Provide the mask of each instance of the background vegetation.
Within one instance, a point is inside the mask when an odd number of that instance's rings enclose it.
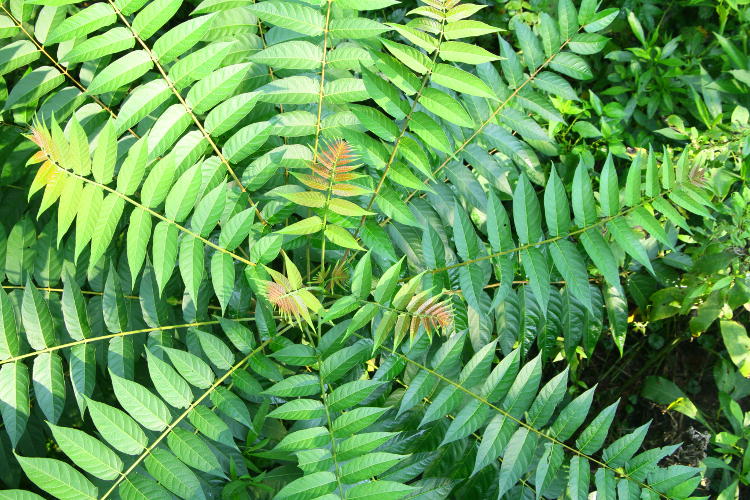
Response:
[[[747,335],[750,135],[750,7],[746,0],[584,1],[334,0],[11,0],[0,3],[0,417],[0,498],[246,499],[551,498],[643,499],[743,498],[750,494],[750,339]]]

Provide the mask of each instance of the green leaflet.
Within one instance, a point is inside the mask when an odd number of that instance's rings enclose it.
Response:
[[[328,444],[330,440],[330,436],[326,428],[322,427],[312,427],[290,433],[281,440],[274,449],[284,451],[295,451],[319,447]]]
[[[377,497],[384,498],[401,498],[411,493],[414,489],[413,487],[392,481],[379,480],[377,481],[366,482],[356,485],[347,491],[347,498],[359,500]]]
[[[147,438],[143,431],[134,420],[122,411],[102,403],[91,400],[87,398],[87,407],[90,415],[97,429],[104,438],[114,447],[118,450],[124,453],[134,455],[139,453],[147,444]]]
[[[7,37],[12,36],[17,33],[18,29],[10,19],[4,15],[1,22],[0,20],[0,32],[3,38]]]
[[[269,413],[269,417],[291,420],[304,420],[313,419],[324,415],[324,411],[323,405],[318,401],[307,399],[295,399],[284,404]]]
[[[231,350],[217,337],[207,332],[198,329],[192,330],[196,335],[202,350],[211,363],[221,370],[226,370],[233,366],[235,361]]]
[[[313,375],[296,375],[275,384],[264,392],[272,395],[284,397],[316,395],[320,393],[320,384],[317,376]]]
[[[568,231],[571,224],[568,199],[563,185],[555,170],[553,168],[544,192],[544,202],[545,218],[550,236],[556,236],[565,235]]]
[[[193,300],[197,300],[198,296],[198,290],[203,280],[204,270],[204,246],[199,240],[188,235],[183,235],[179,244],[179,260],[178,260],[180,275],[185,283],[188,291]]]
[[[130,150],[118,173],[117,178],[116,190],[125,195],[131,195],[136,191],[142,182],[147,164],[147,147],[148,145],[146,137],[139,140]],[[88,184],[84,189],[87,190],[94,187]]]
[[[474,259],[480,256],[480,242],[468,218],[462,208],[456,205],[454,210],[455,230],[454,237],[459,256],[464,260]]]
[[[63,83],[65,77],[55,68],[47,66],[35,69],[24,76],[12,89],[8,95],[4,105],[4,110],[8,110],[26,105],[33,104],[49,92]]]
[[[601,411],[581,433],[579,437],[576,441],[576,445],[583,453],[590,454],[595,452],[602,446],[604,437],[613,420],[619,400]]]
[[[30,413],[30,402],[29,398],[30,380],[29,370],[26,365],[20,362],[15,362],[1,366],[0,369],[0,412],[11,443],[15,447],[25,431]]]
[[[377,55],[375,62],[377,69],[382,72],[388,79],[393,84],[407,95],[411,95],[415,94],[420,86],[420,81],[417,75],[411,72],[405,63],[400,62],[397,58],[387,54],[382,53]],[[411,64],[431,65],[431,60],[426,60],[422,58],[421,52],[414,53],[407,50],[418,61]],[[408,49],[408,46],[402,46]],[[401,48],[400,44],[397,48]]]
[[[231,447],[235,447],[234,441],[230,430],[226,423],[215,413],[205,406],[197,406],[188,414],[188,419],[193,426],[203,435],[213,440]]]
[[[249,92],[230,97],[219,104],[207,114],[205,121],[205,127],[208,132],[213,134],[220,135],[228,131],[248,113],[255,107],[256,102],[261,95],[255,92]],[[268,89],[264,95],[271,93]]]
[[[345,464],[341,470],[341,480],[345,483],[349,484],[356,483],[367,478],[381,474],[398,463],[404,457],[400,455],[382,452],[374,452],[363,456],[355,458]]]
[[[85,476],[66,463],[56,459],[15,456],[27,476],[31,480],[44,491],[48,492],[58,498],[63,499],[93,499],[98,498],[98,490]]]
[[[560,240],[550,244],[550,254],[557,269],[563,277],[572,294],[590,311],[592,307],[591,296],[588,279],[588,274],[583,257],[574,244],[566,240]]]
[[[30,345],[33,349],[38,350],[58,344],[58,337],[46,300],[29,279],[24,290],[21,311],[22,322],[26,332],[26,337]]]
[[[216,70],[200,80],[192,86],[185,99],[194,113],[204,113],[209,110],[217,104],[222,102],[231,97],[244,80],[250,67],[250,63],[244,63],[224,67]]]
[[[443,439],[442,444],[450,443],[458,439],[464,438],[479,428],[481,424],[485,421],[489,413],[489,408],[477,400],[473,400],[467,405],[463,407],[449,427]]]
[[[600,202],[605,216],[615,216],[620,208],[619,192],[618,177],[611,156],[609,154],[601,172],[599,193],[600,195]]]
[[[499,478],[499,491],[504,492],[508,490],[520,479],[524,471],[531,461],[533,452],[538,438],[536,434],[531,433],[525,428],[519,428],[514,434],[508,444],[505,452],[503,464],[501,467]]]
[[[594,393],[594,388],[586,391],[572,401],[562,410],[552,426],[550,430],[550,434],[557,439],[563,441],[569,438],[583,422],[589,410]]]
[[[27,500],[37,500],[43,498],[35,493],[29,491],[14,489],[7,490],[3,490],[3,494],[8,498]]]
[[[148,39],[162,27],[176,12],[182,3],[182,0],[157,0],[154,2],[148,2],[146,6],[137,13],[132,23],[132,30],[142,39]]]
[[[5,359],[20,354],[20,342],[15,314],[12,304],[7,294],[4,290],[0,290],[0,359]]]
[[[500,52],[503,57],[501,64],[504,76],[506,77],[511,88],[519,88],[523,83],[523,72],[522,67],[517,55],[510,45],[505,40],[500,37],[498,37],[500,45]]]
[[[205,498],[198,479],[194,472],[182,462],[172,454],[163,449],[155,449],[148,455],[144,461],[146,469],[160,484],[173,493],[183,498],[191,497],[194,498]]]
[[[96,376],[95,349],[90,345],[78,345],[71,348],[69,361],[70,367],[70,378],[75,399],[82,415],[87,405],[86,398],[92,394],[95,386]]]
[[[32,380],[35,394],[38,404],[48,421],[56,423],[61,416],[65,405],[65,382],[62,361],[57,353],[43,353],[35,358],[32,373]]]
[[[542,239],[541,222],[541,211],[537,197],[527,177],[522,176],[519,181],[514,192],[513,207],[514,221],[520,244],[535,243]]]
[[[226,190],[224,185],[219,185],[203,197],[196,206],[190,221],[190,229],[201,236],[208,236],[216,225],[223,212],[226,202]]]
[[[164,361],[160,359],[149,351],[146,351],[146,355],[149,374],[160,396],[172,406],[176,408],[185,408],[189,406],[192,401],[192,394],[189,386],[180,376],[174,368]]]
[[[211,393],[211,401],[227,416],[253,430],[253,424],[248,410],[246,406],[238,396],[223,387],[219,387]]]
[[[109,25],[115,22],[116,15],[110,4],[98,3],[87,7],[66,19],[52,30],[47,37],[46,43],[54,44],[73,39],[84,37],[88,34],[98,29]]]
[[[162,80],[154,80],[139,86],[134,90],[130,94],[121,107],[118,115],[115,121],[116,132],[121,133],[136,124],[163,103],[170,97],[171,93],[167,83]],[[118,186],[118,191],[122,191]]]
[[[336,437],[347,437],[367,427],[376,421],[384,414],[387,409],[375,407],[359,407],[351,410],[343,414],[334,421],[332,427],[332,431]]]
[[[318,47],[310,42],[302,41],[289,41],[274,45],[269,47],[252,56],[252,61],[258,63],[282,69],[314,69],[319,67],[321,63],[322,53]]]
[[[447,94],[436,89],[430,88],[425,88],[420,98],[420,102],[425,108],[439,116],[453,123],[466,127],[472,127],[475,123],[460,103]]]
[[[146,2],[145,0],[115,0],[115,4],[124,15],[130,15],[142,8]]]
[[[332,492],[336,487],[336,476],[330,472],[316,472],[295,480],[289,483],[276,494],[276,500],[290,499],[297,499],[310,500]]]
[[[544,62],[544,55],[542,51],[542,46],[539,40],[525,23],[520,22],[516,22],[514,26],[516,36],[524,54],[527,59],[527,64],[530,70],[535,70]]]
[[[58,245],[71,226],[76,215],[78,206],[77,201],[81,195],[83,188],[83,183],[75,179],[69,179],[65,182],[60,195],[58,209],[58,218],[57,235]],[[110,220],[114,218],[106,218]]]
[[[62,61],[72,63],[78,63],[100,58],[112,54],[131,49],[135,46],[135,39],[132,33],[127,28],[121,27],[116,27],[102,34],[91,37],[85,41],[75,46],[61,58]]]
[[[440,56],[443,60],[472,64],[479,64],[499,59],[499,57],[480,47],[462,42],[452,41],[441,43],[439,50]]]
[[[180,56],[200,40],[210,26],[211,15],[207,15],[194,18],[178,25],[171,29],[154,42],[153,50],[160,63],[165,64],[175,59]]]
[[[335,244],[345,248],[356,249],[363,249],[356,241],[352,235],[347,231],[337,226],[326,226],[324,233],[326,238]]]
[[[252,230],[252,224],[254,221],[255,212],[251,209],[247,209],[234,215],[223,225],[219,240],[219,245],[228,250],[234,250],[248,235]]]
[[[69,125],[68,129],[69,143],[68,155],[70,155],[68,161],[75,173],[85,176],[91,172],[91,166],[88,139],[85,132],[78,121],[74,116]]]
[[[390,28],[376,21],[364,18],[349,18],[345,19],[335,19],[330,22],[330,30],[331,36],[339,38],[357,39],[372,38],[390,30]]]
[[[457,21],[447,23],[445,27],[445,38],[451,40],[479,36],[500,31],[500,29],[489,25],[480,21],[470,20],[459,20]]]
[[[558,4],[558,23],[560,34],[563,39],[571,38],[578,28],[578,16],[576,8],[571,0],[561,0]]]
[[[189,54],[175,63],[170,69],[168,73],[169,79],[174,82],[175,87],[181,89],[194,82],[203,78],[219,67],[220,63],[230,52],[237,45],[232,42],[223,42],[219,41],[210,44]]]
[[[414,71],[421,74],[425,73],[430,70],[432,64],[426,56],[417,50],[409,46],[391,41],[383,38],[381,41],[386,48],[400,61],[404,63],[408,67]]]
[[[153,62],[145,51],[140,50],[129,52],[100,71],[94,78],[86,91],[91,94],[101,94],[114,91],[125,85],[129,84],[140,77],[153,67]]]
[[[335,381],[342,377],[356,365],[364,361],[371,350],[370,342],[365,341],[361,341],[349,347],[344,348],[328,357],[324,360],[320,370],[322,380],[330,383]]]
[[[154,499],[165,500],[170,498],[170,493],[155,481],[141,474],[133,473],[126,478],[119,486],[119,494],[124,498]]]
[[[603,49],[607,43],[609,39],[601,35],[594,33],[580,33],[573,35],[568,45],[573,52],[583,55],[593,54],[597,53]]]
[[[191,118],[184,106],[180,104],[174,104],[165,110],[159,117],[149,138],[149,158],[155,158],[165,153],[187,128],[190,124]],[[160,163],[168,158],[173,158],[173,155],[167,155]]]
[[[178,253],[178,244],[179,230],[173,225],[165,221],[161,221],[154,227],[153,240],[152,262],[154,268],[154,272],[160,293],[163,291],[169,279],[173,273]]]
[[[326,401],[328,406],[331,411],[338,411],[349,408],[358,404],[378,388],[381,384],[379,381],[369,380],[358,381],[350,382],[334,389],[328,397]]]
[[[554,57],[550,63],[550,67],[556,71],[572,78],[580,80],[587,80],[593,78],[593,74],[590,68],[583,58],[577,55],[569,52],[559,52]]]
[[[575,224],[582,228],[594,224],[597,220],[597,214],[590,177],[585,166],[580,162],[574,175],[572,194],[572,201]]]
[[[363,68],[362,73],[366,90],[373,100],[385,111],[392,116],[398,119],[403,119],[408,113],[409,109],[407,103],[400,98],[397,90],[377,75]]]
[[[584,27],[587,32],[594,32],[602,30],[608,27],[618,15],[619,11],[613,8],[608,8],[594,15]]]
[[[613,237],[620,247],[633,257],[636,260],[643,265],[652,273],[654,273],[650,260],[645,250],[631,229],[623,219],[616,219],[609,222],[607,226]]]
[[[495,99],[494,94],[490,88],[485,83],[475,76],[458,68],[440,63],[435,66],[433,71],[432,78],[434,82],[456,91],[470,95],[491,99]]]
[[[552,443],[545,443],[545,451],[541,458],[535,474],[535,482],[537,485],[537,489],[541,494],[545,491],[556,477],[564,458],[564,454],[563,449],[560,445],[556,445]]]
[[[135,279],[139,272],[143,264],[146,254],[148,241],[151,236],[152,226],[152,216],[147,212],[136,209],[131,214],[127,234],[127,253],[131,276]]]
[[[432,147],[439,151],[447,153],[452,150],[449,140],[437,123],[427,114],[420,112],[413,112],[412,119],[409,123],[409,127],[419,138]]]
[[[607,464],[616,467],[624,465],[637,451],[640,447],[644,439],[650,423],[647,423],[628,434],[620,438],[607,447],[603,453],[603,457]]]
[[[266,141],[271,132],[269,122],[262,122],[249,125],[241,129],[232,136],[227,142],[222,151],[222,152],[231,162],[239,162],[260,148]]]
[[[320,231],[323,227],[323,223],[321,217],[313,216],[288,226],[279,232],[281,234],[301,235],[314,233]]]
[[[235,280],[235,273],[234,260],[228,254],[217,252],[211,256],[211,278],[214,290],[223,310],[225,310],[232,296]]]
[[[118,476],[123,467],[123,463],[114,452],[95,438],[80,430],[56,426],[49,424],[58,446],[83,470],[105,480],[111,480]]]
[[[135,419],[147,428],[156,431],[162,430],[171,422],[171,415],[168,409],[164,403],[146,388],[140,384],[123,378],[112,373],[110,373],[113,389],[118,400],[125,410]]]
[[[209,388],[214,380],[214,375],[209,365],[196,355],[176,349],[163,347],[162,349],[166,352],[171,362],[183,378],[192,385],[201,389]]]
[[[397,3],[395,0],[374,0],[366,4],[363,4],[354,0],[340,0],[339,2],[343,8],[354,9],[360,11],[377,10],[382,9]]]
[[[313,36],[322,34],[325,22],[323,15],[312,8],[307,6],[281,0],[275,0],[273,1],[259,2],[251,7],[250,10],[265,22],[303,34]]]
[[[96,181],[103,184],[110,184],[114,173],[115,165],[117,158],[117,138],[115,134],[114,123],[112,120],[108,120],[102,129],[98,138],[91,163],[91,167],[92,173]]]
[[[579,456],[575,456],[571,458],[570,465],[570,471],[568,480],[567,491],[568,494],[571,498],[583,500],[588,495],[585,493],[589,491],[590,473],[590,466],[587,458]]]
[[[4,74],[14,70],[39,58],[40,55],[33,43],[27,40],[18,40],[4,46],[0,51],[0,73]]]
[[[568,372],[567,369],[556,376],[543,386],[528,412],[528,420],[531,425],[538,427],[544,426],[551,417],[557,406],[564,397],[567,383]]]
[[[362,80],[355,78],[341,78],[334,81],[325,82],[324,87],[324,102],[333,104],[338,103],[343,103],[363,101],[369,98]]]
[[[750,371],[750,367],[748,363],[747,349],[743,346],[750,344],[750,339],[747,335],[744,327],[739,323],[732,321],[723,321],[720,323],[721,329],[721,334],[725,345],[729,353],[730,358],[743,375]]]
[[[221,466],[213,453],[206,443],[197,435],[183,428],[175,428],[167,437],[168,444],[173,453],[184,463],[200,471],[221,477],[225,477]]]

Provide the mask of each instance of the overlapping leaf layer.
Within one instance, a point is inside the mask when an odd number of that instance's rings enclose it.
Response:
[[[615,439],[608,436],[618,405],[600,405],[592,388],[580,393],[569,386],[567,366],[590,356],[601,342],[626,343],[628,308],[620,271],[680,263],[689,214],[710,218],[713,203],[691,151],[638,151],[629,159],[562,161],[552,130],[569,119],[560,103],[578,100],[582,82],[593,77],[589,59],[608,43],[604,33],[619,11],[564,0],[529,24],[520,18],[501,28],[480,21],[483,5],[431,0],[398,12],[395,0],[202,0],[110,0],[92,3],[63,0],[15,0],[2,5],[0,63],[2,111],[19,129],[2,146],[23,167],[18,175],[17,220],[1,232],[5,284],[0,294],[0,398],[3,498],[143,498],[395,499],[400,498],[589,498],[690,498],[700,479],[696,467],[658,465],[676,446],[641,450],[648,424]]]

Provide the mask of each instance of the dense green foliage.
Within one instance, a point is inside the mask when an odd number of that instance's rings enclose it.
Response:
[[[742,1],[680,0],[610,6],[596,0],[462,3],[458,0],[110,0],[11,0],[0,3],[0,263],[0,498],[246,499],[553,498],[642,499],[735,498],[750,481],[749,413],[742,410],[750,390],[750,340],[743,325],[750,296],[749,98],[748,9]],[[720,359],[714,370],[719,410],[703,413],[677,384],[651,371],[640,395],[694,420],[711,433],[712,455],[700,463],[679,461],[679,442],[649,446],[649,422],[617,426],[621,394],[585,382],[598,352],[644,359],[647,369],[684,341],[694,341]]]

